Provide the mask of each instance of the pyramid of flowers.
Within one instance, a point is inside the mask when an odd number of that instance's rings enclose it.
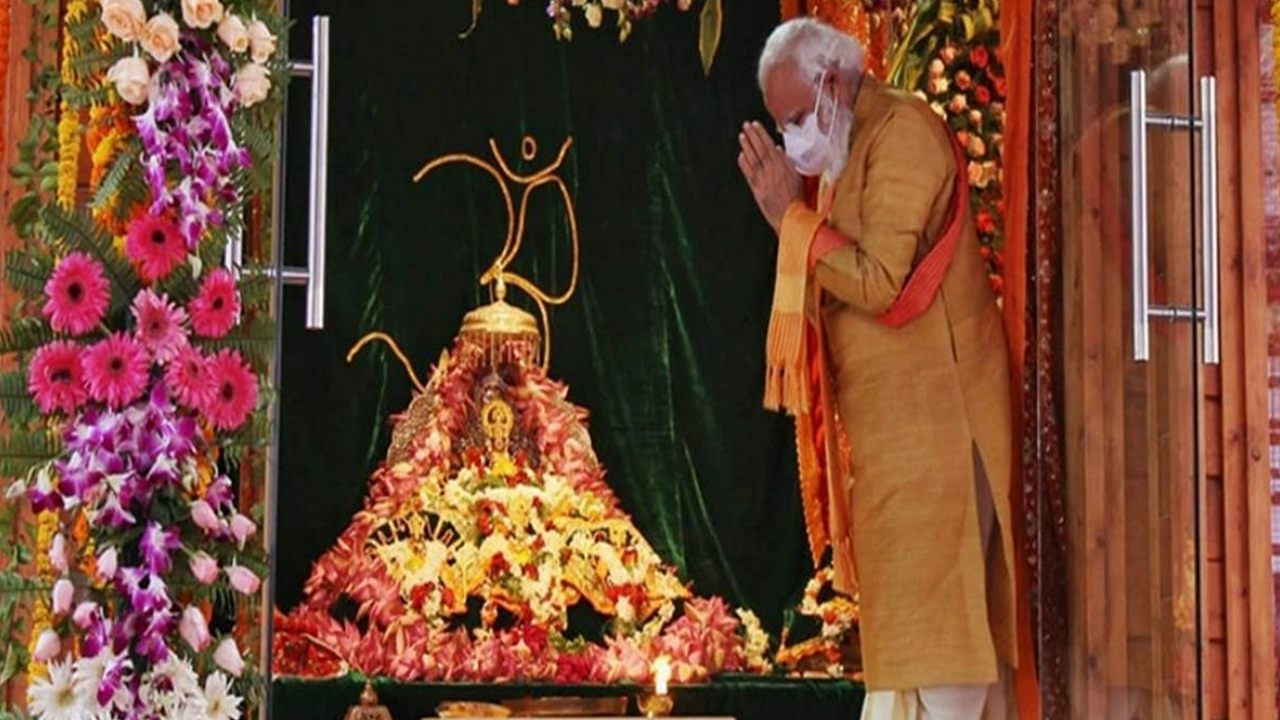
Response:
[[[537,343],[508,339],[495,346],[469,340],[465,333],[435,366],[431,379],[397,420],[387,460],[371,477],[366,502],[332,548],[314,564],[300,607],[277,619],[276,673],[312,676],[352,671],[407,680],[611,682],[648,681],[653,660],[668,658],[677,681],[694,682],[724,671],[764,670],[768,640],[750,612],[730,610],[721,599],[695,599],[634,526],[607,485],[586,428],[586,411],[568,401],[566,386],[551,379],[534,360]],[[602,644],[569,637],[569,609],[584,602],[609,621]],[[339,619],[341,607],[355,609]]]

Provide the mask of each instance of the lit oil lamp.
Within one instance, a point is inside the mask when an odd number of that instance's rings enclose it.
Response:
[[[637,696],[637,705],[640,712],[646,717],[651,718],[668,716],[673,708],[674,702],[668,691],[671,674],[671,665],[669,659],[665,657],[660,657],[654,661],[651,669],[654,680],[654,692]]]

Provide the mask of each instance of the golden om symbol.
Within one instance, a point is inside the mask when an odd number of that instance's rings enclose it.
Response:
[[[512,171],[493,139],[488,142],[495,164],[476,156],[464,153],[450,154],[428,162],[414,176],[414,183],[420,182],[426,175],[443,166],[457,163],[468,164],[483,170],[496,180],[504,202],[507,214],[506,235],[501,252],[480,278],[480,283],[488,287],[498,300],[504,299],[507,283],[525,291],[536,303],[540,311],[544,333],[543,367],[550,362],[551,340],[548,307],[565,304],[576,290],[579,270],[579,236],[574,205],[566,184],[557,174],[573,141],[571,137],[564,141],[555,160],[544,168],[525,176]],[[558,190],[567,214],[572,246],[572,268],[568,286],[562,293],[554,295],[544,291],[531,281],[507,269],[522,247],[529,199],[534,191],[543,186],[552,186]],[[521,158],[530,163],[537,155],[537,142],[531,137],[525,136],[521,145]],[[517,213],[509,183],[522,189]]]

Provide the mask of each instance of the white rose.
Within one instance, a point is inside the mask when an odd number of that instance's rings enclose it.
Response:
[[[180,29],[176,20],[167,13],[160,13],[149,20],[143,28],[140,38],[141,44],[144,50],[161,63],[167,62],[179,49]]]
[[[231,14],[227,14],[217,28],[217,36],[230,50],[236,53],[244,53],[250,48],[250,35],[243,20],[238,16]]]
[[[276,38],[261,20],[254,19],[248,26],[248,34],[252,57],[255,63],[261,64],[266,62],[276,52]]]
[[[126,57],[117,61],[109,70],[107,76],[108,81],[114,84],[119,95],[125,102],[136,105],[141,104],[147,100],[151,78],[146,61],[140,57]]]
[[[588,25],[593,28],[598,28],[602,24],[603,14],[602,8],[598,3],[593,3],[586,6],[584,12]]]
[[[102,13],[101,18],[104,25],[111,34],[127,42],[134,41],[142,30],[146,22],[146,13],[141,0],[102,0]]]
[[[271,83],[269,75],[264,67],[255,63],[250,63],[241,68],[235,75],[235,86],[236,92],[243,106],[249,107],[268,98],[271,87]]]
[[[206,29],[221,21],[225,10],[219,0],[182,0],[182,8],[183,20],[188,26],[199,29]]]

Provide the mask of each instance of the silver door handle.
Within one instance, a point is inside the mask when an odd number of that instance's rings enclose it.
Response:
[[[1131,185],[1133,196],[1131,205],[1133,349],[1134,360],[1141,363],[1150,359],[1150,323],[1153,318],[1171,321],[1203,322],[1204,328],[1203,363],[1216,365],[1220,360],[1220,316],[1216,96],[1216,83],[1213,77],[1201,77],[1200,82],[1200,117],[1150,113],[1147,102],[1145,70],[1131,71],[1130,97]],[[1203,306],[1193,303],[1192,307],[1167,305],[1151,306],[1149,289],[1148,132],[1151,127],[1170,132],[1200,132],[1202,185],[1201,200],[1202,271],[1204,291]]]
[[[1149,252],[1148,221],[1148,164],[1147,160],[1148,138],[1148,115],[1145,70],[1131,71],[1130,95],[1131,175],[1132,311],[1133,333],[1133,356],[1135,361],[1143,362],[1150,359],[1150,309],[1148,256]]]
[[[1204,323],[1203,362],[1207,364],[1220,364],[1220,290],[1219,273],[1220,257],[1218,207],[1218,162],[1217,133],[1216,80],[1212,75],[1200,78],[1202,206],[1201,210],[1202,234],[1202,264],[1204,303]]]
[[[312,21],[313,34],[312,38],[313,54],[311,62],[290,61],[289,66],[291,76],[310,78],[312,83],[310,141],[308,231],[308,261],[306,267],[285,266],[280,268],[265,268],[258,272],[277,278],[286,285],[304,286],[307,291],[305,323],[308,330],[323,330],[325,321],[327,182],[328,118],[329,102],[329,16],[315,16]],[[224,255],[224,264],[234,272],[240,272],[243,266],[243,238],[237,234],[229,239]]]
[[[308,234],[308,261],[306,267],[287,266],[279,268],[266,268],[258,271],[268,276],[276,277],[286,285],[304,286],[307,291],[305,323],[308,330],[323,330],[325,317],[326,258],[327,176],[330,47],[329,16],[315,16],[312,21],[312,62],[290,61],[289,68],[291,76],[309,78],[312,84],[310,138]],[[243,237],[238,233],[229,239],[224,254],[224,265],[235,273],[243,269]]]

